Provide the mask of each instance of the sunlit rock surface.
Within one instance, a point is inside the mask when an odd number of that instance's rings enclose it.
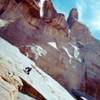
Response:
[[[17,46],[24,55],[34,61],[38,67],[48,74],[57,81],[65,88],[68,90],[73,90],[71,89],[79,90],[93,97],[97,100],[99,100],[100,96],[100,45],[100,41],[98,41],[91,36],[90,33],[89,29],[83,24],[77,21],[75,22],[70,30],[68,30],[68,26],[65,19],[64,15],[57,13],[54,9],[53,15],[55,15],[56,16],[51,19],[50,18],[50,22],[48,22],[39,15],[43,13],[40,5],[36,0],[18,0],[20,2],[16,2],[17,0],[3,0],[7,3],[2,3],[2,5],[0,5],[1,10],[0,11],[1,12],[0,19],[3,23],[0,23],[0,36],[14,45]],[[23,92],[28,91],[28,87],[27,90],[23,89]],[[4,4],[8,5],[6,7],[2,7],[6,5]],[[1,3],[2,0],[0,0]],[[9,56],[11,55],[10,53]],[[30,90],[31,92],[31,87]]]

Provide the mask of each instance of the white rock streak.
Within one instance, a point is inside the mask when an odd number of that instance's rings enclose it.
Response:
[[[12,20],[8,20],[0,19],[0,26],[1,28],[6,26],[10,23],[16,21],[14,19]]]
[[[38,45],[33,44],[26,47],[29,47],[32,53],[35,54],[35,59],[37,60],[39,56],[41,57],[42,56],[46,56],[47,52],[47,51],[43,49],[43,48]]]
[[[9,23],[8,21],[1,19],[0,20],[0,27],[3,27]]]
[[[65,47],[63,47],[63,48],[67,54],[68,55],[70,64],[71,64],[71,61],[73,57],[69,52],[67,48]]]
[[[79,48],[71,43],[69,43],[70,47],[69,46],[67,47],[62,46],[64,47],[62,47],[67,54],[69,58],[69,62],[71,65],[72,59],[74,59],[80,62],[81,62],[81,58],[79,57],[80,55]],[[73,52],[70,52],[70,49],[71,47],[75,49],[74,50]]]
[[[39,4],[40,10],[40,17],[43,17],[44,12],[43,9],[44,4],[45,0],[40,0]]]
[[[74,49],[74,56],[76,59],[77,60],[80,62],[81,62],[81,58],[78,56],[80,55],[79,48],[71,43],[69,43]]]
[[[76,46],[70,43],[69,43],[74,49],[74,56],[76,59],[79,55],[79,48]]]
[[[83,100],[89,100],[83,97],[80,98]]]
[[[56,42],[48,42],[49,45],[58,50]]]
[[[37,67],[35,63],[26,57],[22,54],[20,53],[18,49],[7,42],[1,38],[0,39],[0,60],[2,59],[4,62],[1,63],[5,65],[5,64],[7,61],[9,65],[7,65],[13,67],[9,70],[11,70],[17,75],[23,79],[28,84],[32,87],[34,88],[41,94],[47,99],[45,100],[75,100],[63,87],[58,84],[60,83],[58,83],[48,75],[42,71],[42,70],[38,68],[40,67]],[[29,75],[24,72],[23,69],[25,69],[27,67],[33,68],[32,69]],[[15,70],[12,69],[14,68]]]

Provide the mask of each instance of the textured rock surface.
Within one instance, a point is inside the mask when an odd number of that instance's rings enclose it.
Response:
[[[73,24],[70,30],[70,33],[69,31],[67,23],[63,14],[60,14],[53,10],[55,14],[50,20],[49,22],[43,18],[44,19],[40,18],[39,14],[39,10],[38,3],[37,4],[35,0],[18,0],[21,2],[17,2],[14,0],[6,0],[4,1],[9,1],[9,5],[8,2],[6,8],[4,3],[3,2],[1,6],[0,4],[0,8],[4,9],[0,16],[0,19],[4,21],[5,23],[1,25],[0,32],[0,36],[11,43],[12,44],[18,47],[23,54],[24,54],[32,60],[43,70],[56,80],[63,86],[67,89],[71,90],[72,89],[78,89],[83,92],[90,95],[91,96],[95,97],[96,100],[99,100],[100,96],[100,45],[100,41],[98,41],[91,36],[90,33],[89,29],[84,25],[77,21]],[[4,6],[5,8],[2,7]]]
[[[22,54],[20,52],[17,48],[13,46],[4,40],[0,38],[0,69],[0,75],[2,79],[1,78],[1,83],[5,83],[5,85],[6,89],[8,85],[9,91],[7,91],[4,87],[3,89],[8,92],[9,92],[9,97],[11,93],[11,100],[15,100],[13,94],[17,93],[16,92],[15,90],[19,90],[21,89],[21,87],[25,90],[26,88],[26,91],[22,91],[25,93],[25,92],[29,95],[33,97],[34,97],[35,93],[34,91],[36,90],[39,96],[39,92],[41,95],[37,98],[41,99],[44,95],[44,98],[50,100],[52,99],[57,100],[67,100],[67,97],[70,100],[75,100],[68,92],[53,79],[48,75],[41,70],[34,62],[26,57]],[[30,72],[28,74],[26,68],[31,68]],[[4,94],[4,92],[2,90],[1,93],[3,92],[3,96]],[[2,86],[4,84],[1,84],[1,88]],[[22,87],[22,85],[25,85],[25,86]],[[7,98],[4,96],[5,98],[4,100]],[[18,89],[19,87],[20,89]],[[10,100],[10,96],[9,99]],[[23,84],[22,83],[23,81]]]
[[[16,89],[14,85],[10,84],[9,83],[5,81],[0,77],[0,99],[3,100],[15,100],[18,93],[18,90]]]

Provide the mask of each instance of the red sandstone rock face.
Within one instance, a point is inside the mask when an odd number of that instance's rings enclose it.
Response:
[[[37,65],[56,80],[67,89],[79,89],[90,95],[94,97],[99,98],[100,89],[98,88],[100,85],[99,81],[100,75],[100,51],[99,53],[100,47],[100,42],[99,42],[92,37],[90,35],[88,28],[84,25],[76,21],[73,25],[71,29],[71,33],[68,33],[68,26],[64,17],[62,14],[57,14],[57,16],[56,17],[52,19],[52,21],[48,23],[44,20],[39,17],[39,9],[34,2],[34,5],[31,0],[20,0],[22,1],[16,3],[16,1],[14,0],[9,0],[9,3],[7,7],[4,12],[0,15],[0,18],[9,21],[9,24],[4,27],[0,28],[0,36],[2,37],[14,45],[16,45],[21,51],[23,53],[31,59],[35,61]],[[40,53],[39,57],[37,54],[38,50],[37,49],[37,47],[32,50],[31,49],[36,46],[39,46],[46,51],[46,54],[39,49]],[[75,49],[74,47],[70,45],[70,43],[79,48],[79,55],[75,58]],[[57,49],[48,44],[48,42],[55,42],[57,46]],[[70,62],[70,56],[68,55],[68,51],[73,57]],[[67,54],[63,48],[65,46],[68,50]],[[95,88],[96,94],[92,93],[94,92],[93,90],[95,86]],[[76,49],[76,56],[78,52]],[[22,89],[26,91],[28,89]],[[82,60],[77,59],[78,57]],[[0,6],[0,8],[5,5]],[[33,52],[35,50],[37,50],[37,51]],[[88,83],[92,82],[92,84]],[[31,94],[31,93],[32,92],[28,93]]]

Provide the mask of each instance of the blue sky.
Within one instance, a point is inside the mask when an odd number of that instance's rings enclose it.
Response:
[[[61,12],[65,14],[66,17],[66,19],[68,15],[70,10],[72,9],[70,8],[76,7],[78,9],[79,15],[79,21],[83,23],[87,26],[88,26],[91,32],[92,36],[93,36],[98,39],[100,40],[100,1],[98,0],[52,0],[53,2],[53,4],[58,12]]]

